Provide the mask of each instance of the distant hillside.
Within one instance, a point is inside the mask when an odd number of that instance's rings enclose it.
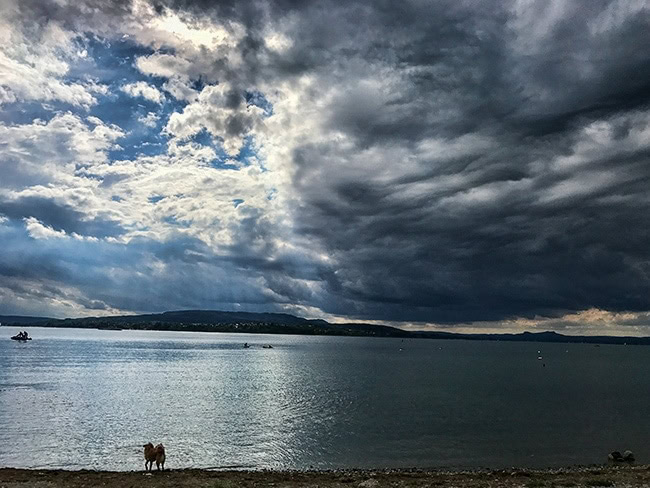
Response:
[[[520,342],[568,343],[610,344],[643,345],[650,345],[650,337],[612,336],[573,336],[560,334],[552,331],[546,331],[537,333],[527,332],[516,334],[507,333],[501,334],[462,334],[447,332],[436,332],[416,331],[411,333],[413,337],[436,339],[490,340],[495,341]]]
[[[27,325],[38,326],[43,325],[50,321],[57,319],[43,317],[17,316],[5,315],[0,315],[0,324],[5,325],[14,325],[12,326],[21,325]]]
[[[185,311],[173,311],[156,314],[57,319],[33,317],[18,317],[0,316],[0,322],[4,325],[26,325],[54,327],[116,329],[157,330],[223,332],[268,333],[314,335],[332,335],[394,337],[410,337],[409,333],[393,327],[364,324],[331,324],[323,320],[311,320],[298,317],[289,314],[271,313],[231,312],[203,310],[189,310]]]
[[[188,310],[186,311],[172,311],[156,314],[129,315],[119,316],[57,319],[42,317],[0,316],[0,323],[5,326],[34,326],[79,328],[157,330],[181,331],[267,333],[309,335],[363,336],[461,340],[480,340],[526,342],[650,345],[650,337],[582,336],[570,336],[548,331],[536,333],[526,332],[518,334],[464,334],[435,331],[407,331],[393,327],[360,323],[332,324],[322,320],[311,320],[288,314],[272,313],[232,312],[204,310]]]

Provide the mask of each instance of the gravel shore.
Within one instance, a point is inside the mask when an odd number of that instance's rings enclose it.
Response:
[[[541,470],[516,469],[455,471],[437,470],[359,470],[327,471],[217,471],[189,469],[147,473],[141,472],[118,472],[84,471],[0,469],[0,488],[102,487],[113,488],[143,487],[260,488],[264,487],[281,488],[368,488],[391,487],[397,488],[454,487],[555,487],[650,487],[650,465],[636,466],[596,466]]]

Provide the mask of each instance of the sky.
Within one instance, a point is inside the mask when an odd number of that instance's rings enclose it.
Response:
[[[520,331],[525,330],[650,335],[650,49],[650,2],[642,0],[439,0],[435,1],[155,0],[1,0],[0,5],[0,313],[70,317],[192,309],[275,311],[335,321],[365,321],[419,329]]]

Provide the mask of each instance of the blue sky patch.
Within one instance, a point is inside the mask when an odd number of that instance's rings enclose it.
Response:
[[[81,68],[85,69],[85,75],[109,86],[108,95],[95,95],[99,102],[90,109],[89,114],[97,117],[108,124],[116,124],[127,134],[119,140],[120,149],[110,151],[109,155],[110,159],[134,159],[139,155],[151,156],[166,153],[168,137],[161,133],[171,114],[182,110],[188,102],[177,100],[161,89],[165,79],[143,75],[134,65],[137,57],[160,52],[135,44],[127,39],[111,42],[96,38],[86,38],[86,46],[89,56],[89,62],[75,68],[79,77]],[[133,97],[120,89],[125,85],[137,82],[144,82],[158,89],[165,97],[162,105],[141,96]],[[150,114],[154,114],[148,126],[142,121]]]
[[[154,204],[164,199],[165,197],[161,195],[159,195],[149,196],[148,200],[150,203],[154,203]]]
[[[247,104],[256,106],[264,110],[265,117],[270,117],[273,113],[273,106],[260,91],[247,91],[245,94]]]

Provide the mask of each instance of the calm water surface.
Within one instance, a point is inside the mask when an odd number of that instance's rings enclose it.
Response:
[[[165,443],[168,453],[168,467],[230,467],[269,468],[551,466],[602,462],[609,451],[632,449],[640,462],[650,462],[650,349],[643,346],[611,346],[354,338],[29,328],[34,340],[24,345],[7,339],[20,329],[2,326],[0,341],[0,466],[131,470],[142,468],[142,444],[148,441]],[[249,350],[241,347],[245,341],[253,345]],[[268,342],[274,349],[261,349]]]

